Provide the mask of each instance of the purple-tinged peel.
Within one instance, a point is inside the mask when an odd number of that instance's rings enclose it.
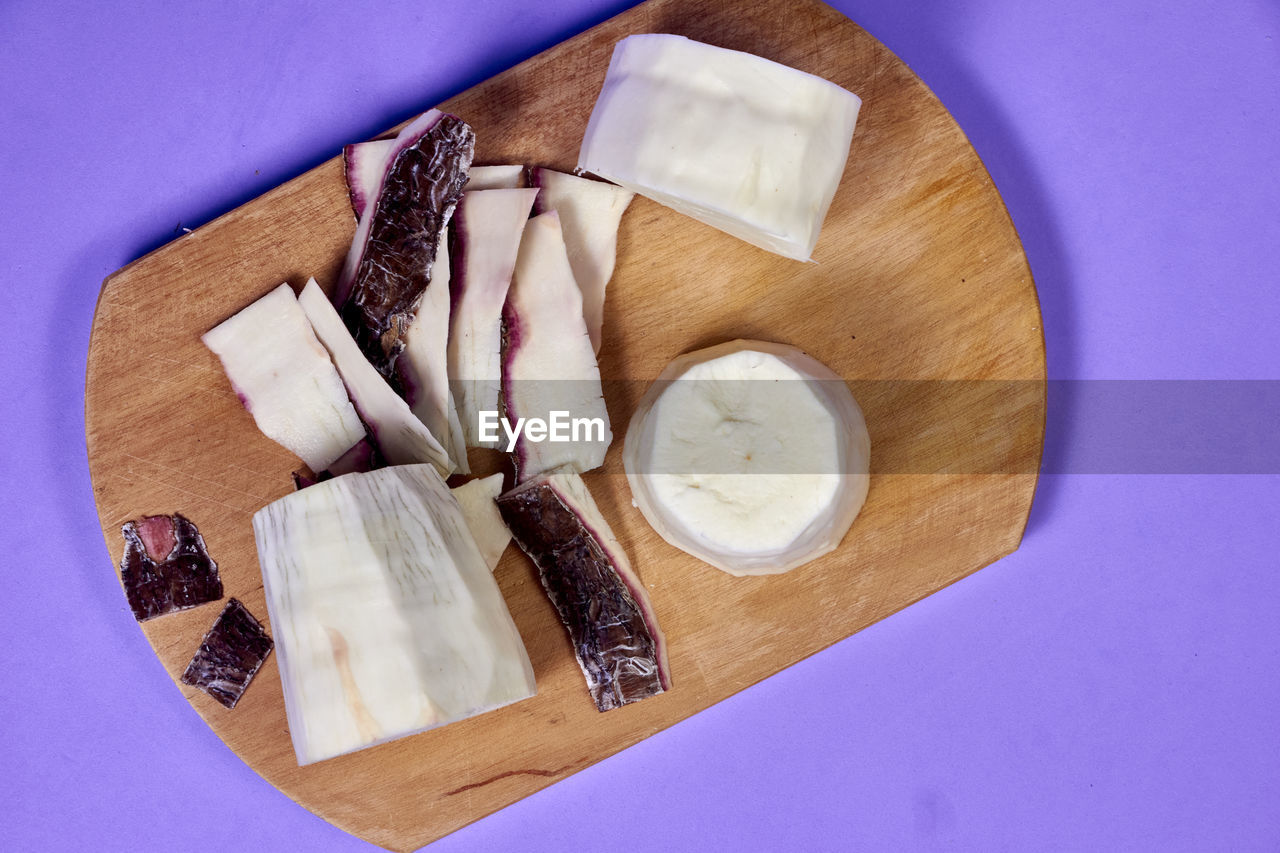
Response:
[[[395,366],[400,392],[415,414],[444,445],[458,473],[469,473],[465,439],[456,411],[449,384],[448,361],[448,343],[451,313],[451,268],[447,235],[442,232],[434,275],[423,296],[405,337],[406,346]]]
[[[234,709],[275,645],[260,623],[238,599],[231,598],[213,625],[204,637],[199,648],[181,678],[181,682],[199,688],[228,709]]]
[[[449,382],[466,446],[472,447],[491,446],[480,441],[478,421],[480,411],[498,411],[501,382],[502,313],[514,271],[523,232],[537,189],[491,189],[464,193],[455,215],[454,273],[451,279],[452,304],[447,359]]]
[[[556,416],[587,426],[573,441],[534,440],[525,431],[517,438],[514,457],[518,482],[563,465],[581,473],[601,466],[612,439],[598,367],[582,313],[582,299],[569,264],[558,215],[552,212],[529,219],[521,242],[513,279],[503,311],[504,324],[502,374],[502,396],[506,419],[513,425],[521,419],[538,419],[549,425]]]
[[[282,284],[205,334],[201,340],[219,359],[236,394],[262,433],[297,455],[315,472],[326,469],[366,433],[325,348],[321,345],[288,284]]]
[[[217,565],[209,555],[203,538],[194,524],[180,514],[169,516],[150,516],[121,525],[125,546],[120,566],[122,584],[135,619],[141,621],[192,608],[221,598],[224,592]]]
[[[398,133],[388,156],[385,176],[360,218],[333,300],[355,340],[368,360],[389,381],[394,379],[393,365],[405,346],[405,336],[433,274],[439,242],[465,185],[474,147],[474,132],[459,118],[431,109]]]
[[[377,194],[386,171],[388,156],[395,146],[395,138],[389,138],[351,144],[344,147],[344,170],[353,212],[358,220]]]
[[[546,473],[498,497],[497,504],[516,542],[536,564],[541,582],[568,632],[577,659],[598,710],[605,711],[661,693],[671,688],[670,668],[665,640],[648,595],[579,475],[563,470]]]

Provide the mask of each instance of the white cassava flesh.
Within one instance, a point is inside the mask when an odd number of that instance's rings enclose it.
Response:
[[[738,340],[687,354],[670,363],[644,396],[629,425],[624,444],[624,466],[636,505],[655,530],[671,544],[733,575],[773,574],[789,570],[836,549],[860,510],[868,492],[870,441],[863,416],[847,385],[824,365],[792,347],[774,343]]]
[[[512,537],[499,511],[495,500],[502,493],[503,475],[499,473],[467,482],[451,490],[462,510],[463,516],[490,570],[494,570]]]
[[[202,336],[203,343],[218,356],[235,392],[263,434],[295,453],[315,472],[324,470],[365,436],[365,430],[324,347],[319,342],[288,284],[281,285]]]
[[[451,281],[452,300],[447,363],[449,382],[467,447],[487,446],[479,440],[479,412],[498,410],[501,381],[502,311],[512,279],[522,235],[537,189],[491,189],[464,193],[454,216],[456,240],[455,273]]]
[[[347,145],[344,149],[344,169],[353,211],[358,219],[372,200],[376,197],[386,171],[387,161],[396,143],[394,137]]]
[[[469,169],[468,176],[469,180],[465,187],[465,191],[476,191],[490,189],[515,188],[521,188],[525,186],[524,166],[518,165],[501,165],[473,166]]]
[[[472,716],[534,695],[536,689],[530,660],[500,592],[467,528],[457,502],[433,467],[413,464],[342,476],[293,493],[256,512],[253,522],[290,731],[300,766]]]
[[[372,438],[385,459],[392,465],[431,463],[445,477],[453,470],[449,457],[439,442],[365,357],[348,331],[337,311],[314,279],[310,279],[297,299],[316,334],[333,361],[360,416],[368,426]]]
[[[582,293],[584,314],[594,351],[598,353],[601,346],[606,288],[613,274],[616,261],[618,229],[623,214],[634,197],[634,193],[615,185],[538,167],[532,171],[533,184],[540,189],[534,208],[538,214],[553,210],[559,214],[568,256],[575,279]]]
[[[825,80],[751,54],[723,49],[674,35],[648,34],[628,36],[616,45],[604,84],[586,129],[577,169],[593,173],[764,249],[793,259],[809,260],[845,166],[861,101],[857,96]]]
[[[534,418],[550,423],[557,413],[576,424],[569,441],[535,440],[526,431],[518,437],[513,453],[518,483],[563,465],[579,473],[601,466],[612,439],[597,363],[582,313],[582,299],[569,263],[558,214],[549,212],[530,219],[525,228],[504,313],[502,388],[505,416],[511,423]]]
[[[447,232],[442,232],[437,251],[434,273],[405,336],[406,347],[396,362],[395,369],[406,400],[414,413],[447,450],[456,472],[469,473],[465,442],[448,382],[447,356],[452,297],[450,290],[451,274]]]
[[[350,144],[344,147],[344,170],[354,215],[359,218],[370,201],[376,197],[378,189],[385,174],[388,158],[395,145],[394,137]],[[524,166],[517,165],[502,165],[472,166],[468,172],[467,191],[502,188],[519,188],[525,185]]]

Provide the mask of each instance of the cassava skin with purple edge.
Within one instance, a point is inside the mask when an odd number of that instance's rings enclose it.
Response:
[[[535,204],[535,214],[555,210],[560,217],[567,251],[574,277],[582,293],[583,312],[595,353],[601,349],[606,288],[612,276],[616,261],[618,232],[621,219],[635,194],[613,184],[539,167],[531,170],[531,182],[539,191]]]
[[[367,358],[389,381],[395,382],[393,364],[405,346],[404,337],[431,278],[439,241],[465,185],[474,147],[474,131],[459,118],[432,109],[400,132],[388,156],[386,172],[373,198],[369,200],[360,221],[334,299],[349,329]]]
[[[485,446],[479,439],[478,412],[498,410],[502,371],[501,364],[503,307],[508,295],[526,222],[538,191],[534,189],[495,189],[464,192],[455,215],[453,249],[454,273],[450,280],[451,298],[447,347],[448,380],[466,446]]]
[[[445,447],[458,473],[470,473],[464,435],[448,380],[448,343],[451,309],[451,280],[450,241],[448,232],[442,233],[432,285],[426,289],[405,337],[405,347],[395,364],[399,392],[414,414]]]
[[[310,279],[299,295],[298,301],[319,340],[329,354],[360,417],[367,426],[369,436],[382,456],[394,466],[424,462],[432,464],[446,477],[456,468],[440,441],[412,411],[409,405],[367,361],[331,303],[314,279]]]
[[[583,314],[581,293],[572,274],[558,215],[553,211],[528,220],[517,256],[514,276],[503,312],[502,397],[506,418],[513,424],[521,418],[550,422],[555,414],[587,426],[564,441],[540,441],[530,437],[527,431],[517,436],[512,454],[519,483],[563,465],[581,473],[601,466],[613,437],[601,385],[600,373]]]
[[[262,433],[298,456],[314,473],[326,469],[366,435],[366,431],[324,346],[319,341],[289,284],[283,283],[204,334],[200,340],[217,356],[237,397]]]
[[[395,138],[389,138],[350,144],[344,147],[343,154],[345,175],[352,209],[357,220],[363,215],[364,211],[376,195],[386,171],[388,155],[395,146]]]
[[[358,220],[379,189],[386,170],[387,156],[394,146],[395,138],[384,138],[346,145],[343,150],[344,170],[352,209]],[[468,171],[468,179],[464,189],[468,192],[501,188],[519,188],[525,185],[524,167],[520,164],[471,166]]]
[[[297,471],[291,473],[295,489],[301,489],[349,473],[363,473],[383,467],[385,463],[374,444],[366,437],[354,445],[327,469],[310,475]]]
[[[574,472],[561,470],[544,474],[498,497],[498,507],[517,544],[534,560],[543,586],[567,629],[591,696],[602,712],[667,691],[671,684],[665,641],[647,594],[580,477]]]
[[[180,514],[145,517],[122,525],[125,548],[120,567],[122,582],[131,608],[137,620],[143,621],[220,599],[224,593],[217,566],[209,555],[203,538],[194,524]]]
[[[182,682],[202,690],[228,709],[234,709],[275,645],[260,623],[238,599],[231,598],[214,624],[204,637],[199,648],[181,678]]]

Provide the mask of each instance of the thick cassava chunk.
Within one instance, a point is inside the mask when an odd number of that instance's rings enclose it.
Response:
[[[494,579],[465,523],[460,507],[433,466],[419,464],[345,475],[299,490],[265,507],[253,517],[254,530],[281,675],[289,726],[299,764],[307,764],[475,715],[532,696],[535,688],[530,660]]]

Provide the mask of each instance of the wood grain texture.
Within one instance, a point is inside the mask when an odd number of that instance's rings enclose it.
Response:
[[[634,32],[669,32],[756,54],[829,78],[865,99],[849,162],[811,265],[778,258],[639,198],[623,220],[617,270],[609,291],[601,365],[611,418],[620,437],[644,388],[677,353],[727,339],[749,336],[795,344],[852,381],[871,427],[874,474],[867,505],[840,550],[784,576],[735,579],[664,544],[631,506],[617,440],[603,468],[586,479],[649,590],[670,644],[673,691],[605,714],[595,712],[563,630],[525,557],[510,549],[496,574],[532,658],[540,693],[534,699],[444,728],[300,769],[293,758],[274,655],[233,712],[185,685],[179,688],[227,744],[269,781],[333,824],[394,851],[414,849],[677,722],[1008,554],[1020,541],[1035,488],[1044,424],[1044,350],[1035,287],[1013,226],[989,177],[961,131],[929,90],[881,44],[835,11],[814,1],[651,0],[444,103],[477,129],[477,162],[518,162],[570,169],[616,40]],[[118,271],[103,285],[90,346],[86,394],[87,441],[94,490],[111,561],[120,559],[120,524],[142,515],[180,511],[197,523],[222,571],[226,592],[265,620],[266,610],[250,519],[254,511],[289,492],[297,459],[258,433],[198,335],[286,279],[299,288],[309,274],[331,288],[355,228],[337,158]],[[142,628],[176,682],[221,606],[208,605],[148,622]],[[902,380],[1020,380],[964,384],[970,391],[939,401],[938,383]],[[964,464],[972,452],[999,465]]]

